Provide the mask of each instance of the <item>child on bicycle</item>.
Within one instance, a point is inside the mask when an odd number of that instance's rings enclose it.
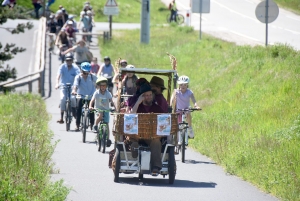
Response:
[[[93,126],[93,132],[97,133],[99,121],[100,122],[103,118],[105,123],[109,123],[109,113],[110,112],[106,111],[110,109],[109,104],[110,103],[115,107],[115,106],[112,100],[112,95],[107,89],[108,84],[108,80],[104,77],[99,77],[96,82],[97,88],[98,88],[94,93],[89,105],[90,110],[94,109],[93,106],[93,104],[96,109],[105,110],[106,110],[104,113],[104,117],[101,115],[103,114],[100,110],[100,112],[97,111],[96,113],[97,117],[94,125]]]
[[[177,82],[179,86],[179,88],[175,90],[173,94],[172,95],[171,102],[172,104],[174,100],[176,104],[176,109],[188,109],[190,106],[190,101],[191,99],[194,104],[194,107],[198,109],[200,109],[197,104],[193,93],[188,87],[189,81],[189,77],[185,76],[180,76]],[[186,114],[187,121],[189,126],[188,130],[188,134],[189,138],[194,138],[194,134],[192,126],[191,115],[188,111]]]

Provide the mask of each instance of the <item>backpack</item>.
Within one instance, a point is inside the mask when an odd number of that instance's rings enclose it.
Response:
[[[170,2],[168,9],[171,10],[172,8],[172,4]]]

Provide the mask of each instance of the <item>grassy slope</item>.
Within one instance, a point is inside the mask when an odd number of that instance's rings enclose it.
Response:
[[[299,145],[300,141],[300,118],[298,110],[300,98],[299,99],[300,54],[285,46],[278,46],[266,48],[260,47],[239,46],[204,35],[203,40],[198,42],[198,33],[186,27],[152,27],[151,28],[151,40],[149,45],[139,44],[139,30],[114,32],[114,39],[110,43],[100,44],[103,55],[110,55],[112,59],[124,58],[138,67],[165,68],[170,68],[169,60],[165,53],[169,52],[177,57],[178,63],[178,70],[180,75],[188,75],[191,79],[190,88],[194,91],[199,104],[205,109],[200,113],[193,113],[194,130],[196,131],[196,139],[190,142],[191,146],[203,153],[211,157],[225,168],[230,173],[238,175],[244,179],[250,181],[266,191],[287,200],[300,200],[300,165],[299,161],[300,151]]]
[[[52,166],[51,157],[55,146],[50,142],[54,134],[48,128],[49,117],[43,100],[39,97],[28,94],[26,95],[0,95],[0,114],[1,118],[0,133],[0,200],[51,200],[60,201],[64,200],[69,192],[69,189],[63,186],[62,181],[52,182],[50,180],[49,174],[52,170]]]

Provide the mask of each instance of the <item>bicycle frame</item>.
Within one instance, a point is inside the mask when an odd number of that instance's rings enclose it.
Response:
[[[70,126],[72,119],[72,117],[71,112],[72,114],[71,107],[71,83],[66,83],[66,86],[63,86],[64,89],[67,89],[66,105],[65,117],[66,125],[66,130],[68,131],[70,130]]]
[[[88,116],[90,112],[89,109],[88,103],[89,99],[89,95],[86,95],[83,100],[83,104],[84,103],[82,108],[81,115],[81,130],[83,135],[82,137],[83,143],[85,143],[86,137],[86,130],[89,124],[89,116]],[[75,97],[81,99],[82,97],[82,95],[78,95]]]

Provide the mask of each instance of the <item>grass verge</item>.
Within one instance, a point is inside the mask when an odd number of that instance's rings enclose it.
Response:
[[[198,41],[198,33],[189,27],[179,27],[175,26],[167,27],[152,26],[150,44],[146,45],[139,42],[140,30],[124,31],[115,31],[111,42],[99,44],[103,55],[108,55],[114,60],[120,57],[126,59],[137,67],[169,69],[171,68],[166,52],[175,55],[178,61],[178,71],[180,75],[185,74],[191,78],[190,88],[194,91],[197,100],[203,111],[193,113],[193,125],[196,139],[189,142],[190,146],[202,153],[210,157],[225,168],[228,173],[237,175],[264,190],[283,200],[300,200],[300,116],[298,111],[300,99],[299,93],[300,89],[299,79],[300,75],[300,53],[285,45],[279,45],[264,47],[237,46],[232,43],[222,41],[204,34],[203,40]]]
[[[44,101],[40,97],[28,94],[22,95],[10,94],[10,95],[0,95],[0,114],[1,118],[0,131],[0,200],[37,200],[41,201],[46,200],[60,201],[65,200],[70,190],[63,186],[63,180],[51,182],[49,175],[53,166],[51,159],[55,146],[50,142],[54,134],[48,129],[49,116],[46,110]]]

